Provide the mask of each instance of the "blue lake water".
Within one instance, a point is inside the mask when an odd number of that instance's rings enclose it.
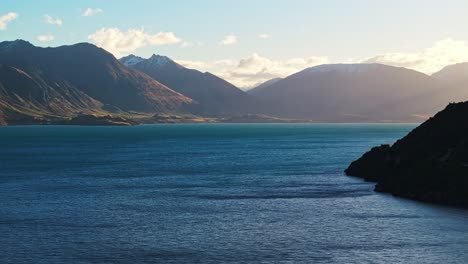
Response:
[[[356,124],[352,125],[321,124],[185,124],[181,125],[148,125],[132,127],[86,127],[34,126],[0,127],[0,263],[466,263],[468,259],[468,210],[430,205],[373,192],[373,184],[342,174],[348,164],[373,146],[393,142],[416,126],[411,124],[389,125]]]

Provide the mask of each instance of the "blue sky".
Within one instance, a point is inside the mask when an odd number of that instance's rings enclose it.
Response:
[[[214,0],[184,1],[180,0],[164,1],[137,0],[129,1],[96,0],[92,1],[70,1],[44,0],[40,1],[12,0],[1,0],[0,18],[15,12],[16,17],[5,22],[6,27],[0,30],[1,40],[24,39],[40,46],[55,46],[80,42],[91,42],[105,48],[119,57],[131,53],[146,57],[154,53],[166,55],[187,66],[212,71],[240,86],[251,86],[271,77],[284,76],[302,68],[322,63],[374,61],[412,68],[430,73],[448,64],[468,59],[465,55],[466,42],[468,38],[468,1],[403,0],[383,1],[360,0],[346,1],[333,0],[323,1],[301,0],[278,1],[272,0],[228,1]],[[89,16],[83,15],[87,8],[94,10],[94,14]],[[45,15],[51,16],[48,24]],[[227,46],[220,43],[227,39]],[[416,62],[425,60],[423,64]]]

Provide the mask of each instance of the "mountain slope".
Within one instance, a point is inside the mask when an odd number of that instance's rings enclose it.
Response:
[[[347,175],[361,177],[369,181],[377,182],[376,190],[391,193],[396,195],[429,202],[445,203],[468,206],[468,102],[450,105],[391,146],[385,145],[374,148],[352,163],[345,171]]]
[[[247,93],[254,94],[256,94],[265,88],[274,84],[283,79],[281,78],[275,78],[270,80],[269,80],[262,83],[253,88],[248,90]]]
[[[81,91],[72,86],[67,85],[65,81],[56,79],[52,85],[48,84],[41,76],[41,72],[37,70],[26,72],[18,68],[11,66],[0,65],[0,108],[6,117],[4,119],[23,119],[28,116],[37,117],[52,115],[61,116],[65,116],[69,114],[83,112],[98,113],[103,104],[95,100]]]
[[[461,63],[447,66],[438,72],[434,73],[432,76],[435,78],[452,86],[453,88],[460,97],[464,98],[464,100],[468,100],[468,62],[466,63]]]
[[[50,115],[55,116],[67,116],[82,112],[89,113],[101,113],[109,109],[155,113],[163,112],[182,111],[191,103],[190,99],[166,87],[143,73],[125,67],[109,53],[90,44],[82,43],[70,46],[63,46],[55,48],[38,48],[24,40],[0,42],[0,107],[6,119],[24,118],[26,116],[38,117]]]
[[[431,75],[438,79],[452,83],[459,83],[463,82],[468,83],[468,62],[464,63],[461,63],[447,66],[438,72],[437,72]]]
[[[447,87],[437,80],[429,76],[412,70],[377,64],[336,64],[312,67],[290,76],[259,91],[255,95],[267,104],[266,114],[294,118],[307,118],[319,122],[418,122],[422,121],[450,102],[458,100],[456,96],[451,94]]]
[[[231,115],[247,113],[255,110],[255,100],[246,93],[224,80],[208,72],[204,73],[196,70],[185,68],[167,57],[158,55],[152,55],[149,59],[145,59],[132,55],[120,59],[121,62],[131,68],[136,69],[147,74],[156,80],[170,87],[176,91],[198,102],[200,106],[198,110],[200,114],[213,116]]]

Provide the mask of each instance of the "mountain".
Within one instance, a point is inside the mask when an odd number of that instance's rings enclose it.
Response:
[[[460,63],[452,65],[447,66],[438,72],[437,72],[431,75],[438,79],[455,84],[465,82],[463,83],[468,83],[468,62],[464,63]]]
[[[186,68],[167,57],[158,55],[152,55],[149,59],[145,59],[132,55],[119,59],[122,63],[130,68],[138,70],[145,73],[161,83],[194,100],[200,104],[198,110],[199,114],[213,116],[233,115],[247,113],[255,111],[256,107],[255,99],[243,91],[226,81],[208,72],[203,73],[196,70]]]
[[[145,59],[142,58],[134,55],[129,55],[127,56],[122,58],[118,61],[121,61],[125,66],[130,67],[136,64],[145,60]]]
[[[142,112],[154,113],[183,111],[190,106],[192,100],[174,91],[142,73],[125,67],[109,53],[102,49],[87,43],[51,48],[40,48],[22,40],[0,42],[0,114],[0,119],[7,120],[11,123],[20,122],[46,117],[59,117],[72,116],[79,113],[96,114],[101,114],[109,111]]]
[[[459,99],[442,83],[434,78],[412,70],[377,64],[331,64],[309,68],[283,79],[258,91],[255,96],[263,101],[267,105],[266,114],[292,118],[306,118],[318,122],[421,122],[448,103]]]
[[[276,83],[281,80],[283,79],[281,78],[275,78],[270,80],[269,80],[262,83],[251,89],[247,90],[247,93],[254,94],[255,94],[267,87]]]
[[[3,112],[0,108],[0,126],[6,125],[7,123],[5,119],[5,117]]]
[[[461,63],[447,66],[438,72],[434,73],[432,76],[437,79],[451,85],[460,96],[468,100],[468,62],[464,63]]]
[[[345,171],[347,175],[361,177],[368,181],[377,182],[376,190],[391,193],[395,195],[430,202],[468,206],[468,101],[449,105],[442,111],[412,131],[406,136],[391,146],[385,145],[374,148],[352,163]]]

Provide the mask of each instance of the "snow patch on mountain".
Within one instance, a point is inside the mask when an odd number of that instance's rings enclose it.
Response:
[[[151,65],[158,66],[163,66],[173,61],[169,58],[165,56],[157,55],[153,54],[148,60],[149,61]]]
[[[146,60],[142,58],[134,55],[131,55],[124,57],[119,60],[126,66],[131,66],[135,65],[140,62]]]

